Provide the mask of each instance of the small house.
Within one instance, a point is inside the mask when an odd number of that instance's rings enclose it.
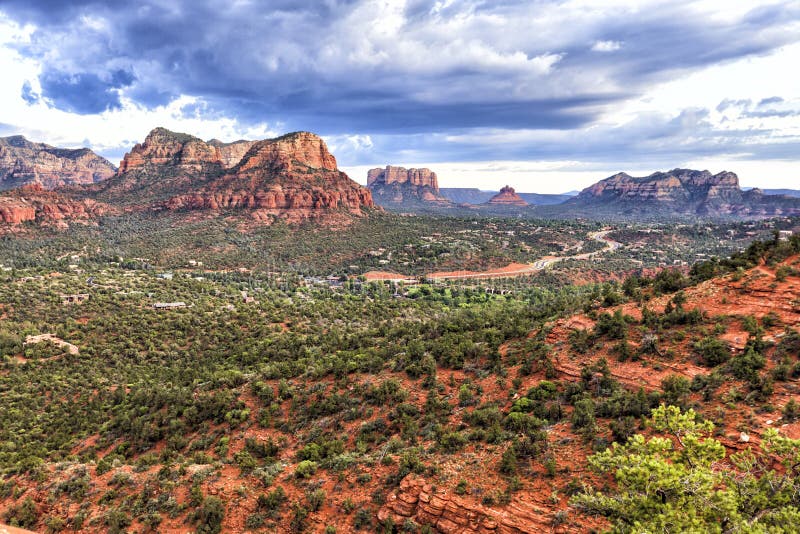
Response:
[[[154,309],[166,309],[185,308],[186,306],[185,302],[179,302],[162,302],[154,303],[153,306]]]

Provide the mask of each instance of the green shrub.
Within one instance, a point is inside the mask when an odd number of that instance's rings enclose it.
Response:
[[[39,508],[30,497],[26,497],[23,502],[12,507],[7,510],[4,516],[5,522],[12,526],[15,526],[27,529],[33,529],[38,522],[39,516]]]
[[[706,337],[694,344],[694,349],[701,358],[702,363],[708,367],[714,367],[726,362],[730,359],[730,351],[727,345],[722,341],[716,338],[710,337]]]
[[[218,498],[214,496],[208,496],[195,513],[195,520],[197,524],[197,532],[200,534],[219,534],[222,529],[222,523],[225,513],[224,503]]]
[[[317,462],[309,460],[303,460],[296,465],[295,473],[298,478],[309,478],[315,474],[317,470],[318,466]]]

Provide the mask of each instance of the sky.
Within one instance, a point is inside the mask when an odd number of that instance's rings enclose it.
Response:
[[[0,136],[22,134],[30,139],[65,147],[87,146],[116,163],[155,126],[226,141],[268,138],[299,129],[322,134],[343,170],[363,184],[367,169],[386,165],[427,166],[438,173],[440,186],[496,189],[508,183],[519,191],[553,193],[577,190],[621,170],[637,176],[678,167],[737,172],[744,187],[800,188],[800,2],[734,0],[462,0],[271,0],[107,0],[0,0]]]

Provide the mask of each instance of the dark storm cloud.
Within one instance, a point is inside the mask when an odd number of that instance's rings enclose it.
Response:
[[[112,72],[104,79],[93,73],[76,73],[72,74],[56,71],[49,71],[40,78],[43,96],[49,99],[55,107],[80,114],[95,114],[111,109],[119,109],[121,105],[118,90],[132,84],[135,79],[132,74],[121,70]]]
[[[660,150],[659,139],[668,139],[679,126],[667,119],[643,129],[628,125],[635,135],[597,136],[590,145],[575,140],[595,134],[555,136],[556,141],[483,146],[451,140],[471,131],[498,129],[572,132],[593,123],[605,112],[657,84],[713,64],[766,53],[799,40],[800,4],[789,2],[773,3],[737,17],[717,18],[694,13],[689,2],[662,2],[638,10],[616,6],[592,11],[562,2],[519,0],[441,2],[410,0],[395,10],[368,0],[273,1],[181,0],[162,2],[0,0],[0,10],[13,20],[37,26],[30,43],[17,50],[42,62],[41,96],[56,107],[80,113],[95,113],[121,106],[123,96],[144,107],[162,106],[182,94],[198,97],[202,102],[180,110],[186,116],[234,117],[243,124],[280,123],[288,129],[307,129],[330,135],[371,134],[381,139],[372,150],[438,151],[462,158],[514,156],[588,157],[603,150]],[[717,109],[721,112],[736,104],[755,114],[751,103],[724,102]],[[712,140],[696,144],[712,152],[725,143]],[[718,137],[720,132],[707,128],[697,131]],[[776,100],[764,99],[764,107],[781,103]],[[26,98],[36,98],[29,86]]]
[[[792,137],[776,144],[770,130],[761,128],[721,129],[708,120],[711,114],[709,109],[688,109],[674,116],[657,114],[641,115],[630,122],[610,127],[558,132],[554,135],[534,131],[513,133],[488,130],[454,132],[449,135],[430,138],[424,135],[403,136],[379,135],[372,136],[372,146],[368,152],[342,150],[351,165],[371,165],[390,160],[435,162],[505,160],[535,160],[550,161],[567,159],[595,163],[605,168],[612,167],[622,162],[645,161],[649,166],[668,168],[679,162],[703,158],[711,154],[724,154],[731,159],[793,160],[800,151],[800,141]],[[397,145],[403,145],[403,152],[396,149]]]
[[[29,104],[33,104],[37,103],[40,99],[40,95],[36,94],[33,89],[30,81],[25,81],[22,87],[21,94],[24,101]]]

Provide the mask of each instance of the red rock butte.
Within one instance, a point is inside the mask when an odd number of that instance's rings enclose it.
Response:
[[[295,132],[273,139],[258,141],[239,141],[227,144],[216,141],[205,142],[197,138],[156,128],[142,144],[136,145],[121,164],[119,176],[123,181],[127,175],[135,182],[141,180],[143,174],[169,176],[173,183],[167,189],[178,192],[165,199],[164,206],[170,210],[218,210],[243,209],[259,211],[253,216],[264,222],[274,217],[294,221],[320,217],[334,210],[360,215],[363,209],[374,207],[370,191],[354,182],[338,169],[336,160],[320,137],[310,132]]]
[[[528,203],[518,195],[513,187],[506,185],[493,197],[488,202],[489,205],[517,206],[523,207],[528,205]]]
[[[414,186],[429,187],[438,193],[439,189],[436,173],[426,168],[413,168],[409,169],[387,165],[385,168],[376,168],[368,170],[367,185],[370,186],[376,183],[382,183],[388,185],[395,183],[402,184],[409,184]]]
[[[367,180],[367,185],[379,201],[394,203],[400,203],[406,200],[420,200],[425,202],[450,203],[447,199],[440,194],[436,173],[427,168],[407,168],[388,165],[384,168],[375,168],[368,171]]]

